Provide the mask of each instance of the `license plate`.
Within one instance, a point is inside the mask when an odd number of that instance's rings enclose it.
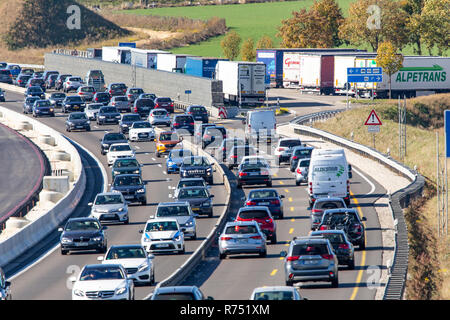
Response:
[[[269,205],[269,202],[260,202],[259,205]]]
[[[79,107],[78,106],[74,106],[74,109],[78,109]]]
[[[123,197],[126,199],[132,199],[135,197],[133,196],[128,195]]]
[[[165,248],[169,247],[169,244],[165,243],[161,244],[156,245],[156,247],[161,248]]]
[[[75,243],[75,246],[80,246],[80,247],[84,246],[88,246],[88,243],[86,242],[78,242],[80,243]]]
[[[116,216],[113,214],[106,214],[102,216],[105,218],[113,218]]]
[[[82,126],[76,126],[76,128],[81,129],[85,127]]]
[[[260,174],[261,173],[255,172],[250,172],[249,175],[252,176],[256,176]]]
[[[199,208],[192,208],[193,211],[199,211],[201,209]]]
[[[147,107],[142,107],[142,110],[147,111],[145,110],[149,110],[149,108]]]
[[[241,243],[248,243],[248,239],[238,239],[238,242]]]
[[[318,260],[306,260],[302,262],[306,265],[313,265],[318,264]]]

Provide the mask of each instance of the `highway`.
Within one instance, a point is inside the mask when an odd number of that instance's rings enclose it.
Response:
[[[110,225],[106,231],[108,246],[116,244],[139,244],[141,235],[137,232],[143,229],[147,220],[154,212],[159,202],[172,201],[173,188],[179,182],[179,175],[173,174],[169,175],[165,174],[165,158],[156,158],[154,153],[155,147],[155,142],[140,142],[131,144],[137,149],[136,156],[139,162],[143,164],[143,179],[148,182],[147,187],[147,206],[135,205],[130,205],[130,225]],[[71,299],[71,292],[68,280],[73,274],[79,272],[85,264],[99,263],[96,258],[102,254],[96,253],[73,253],[63,257],[58,249],[56,249],[34,266],[28,270],[12,280],[14,299],[39,300],[37,299],[66,300]],[[155,276],[157,282],[166,278],[187,260],[189,256],[207,236],[215,224],[225,205],[226,192],[221,179],[216,173],[215,184],[210,191],[215,195],[214,202],[214,218],[201,217],[197,219],[197,241],[186,240],[186,253],[182,255],[173,254],[157,255],[155,259]],[[67,116],[57,112],[56,118],[38,118],[38,120],[55,129],[80,144],[95,155],[101,162],[106,169],[109,181],[111,178],[110,171],[107,166],[106,157],[100,154],[100,140],[106,131],[117,131],[119,127],[110,125],[98,127],[92,122],[92,132],[74,132],[66,133],[64,123]],[[7,102],[1,105],[18,112],[22,112],[23,95],[12,92],[7,92]],[[101,190],[100,186],[80,203],[78,215],[85,216],[90,215],[90,207],[86,205],[94,200],[95,194]],[[141,299],[148,295],[154,289],[145,287],[136,287],[136,299]],[[89,179],[86,185],[103,184],[97,170]],[[55,246],[60,239],[56,236],[47,244],[47,249]],[[21,261],[15,263],[16,267],[13,271],[17,271],[17,264],[24,265],[30,263],[31,261]],[[30,253],[29,256],[36,258],[36,254]],[[43,247],[37,251],[44,252]],[[12,273],[7,270],[9,278]],[[90,162],[88,166],[96,165]]]

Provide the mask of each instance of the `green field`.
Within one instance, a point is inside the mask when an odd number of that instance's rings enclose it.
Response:
[[[282,20],[290,17],[292,11],[297,11],[303,8],[309,8],[314,2],[314,0],[306,0],[302,1],[274,2],[233,5],[201,6],[164,8],[133,10],[123,11],[132,14],[141,14],[167,16],[184,16],[190,18],[206,20],[213,17],[225,18],[227,26],[237,32],[243,40],[251,37],[256,41],[265,34],[273,38],[274,44],[278,47],[280,43],[280,39],[276,37],[277,29]],[[171,49],[172,52],[214,57],[224,57],[220,46],[220,42],[224,36],[219,36],[198,44],[185,47]],[[344,15],[347,16],[349,5],[356,0],[337,0],[340,6]],[[408,46],[403,50],[403,54],[408,55],[413,54],[412,46]],[[366,49],[371,52],[371,48],[368,46],[359,49]]]

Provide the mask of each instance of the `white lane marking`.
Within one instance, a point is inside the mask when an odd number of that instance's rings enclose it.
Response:
[[[158,164],[158,167],[162,167],[162,165],[160,164]]]
[[[139,146],[135,146],[135,148],[139,150],[141,148]]]
[[[156,159],[154,158],[151,159],[154,161],[156,161]]]
[[[167,175],[167,172],[165,171],[163,171],[163,174]]]
[[[375,186],[363,173],[358,170],[354,168],[352,168],[352,171],[356,172],[359,175],[371,186],[371,189],[369,193],[366,193],[366,195],[370,195],[371,194],[375,191],[376,187]]]

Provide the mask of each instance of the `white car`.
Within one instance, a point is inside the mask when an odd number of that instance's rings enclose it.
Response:
[[[269,286],[267,287],[261,287],[255,288],[251,295],[249,300],[308,300],[302,297],[296,287],[282,286]]]
[[[145,121],[136,121],[138,122],[133,122],[133,123],[129,129],[129,140],[132,141],[154,141],[155,139],[155,132],[153,128],[149,122]]]
[[[72,76],[67,78],[63,84],[63,91],[67,93],[67,92],[72,91],[77,91],[79,87],[83,86],[83,81],[81,78],[81,77]]]
[[[292,138],[284,138],[279,140],[277,146],[276,146],[274,151],[274,155],[280,164],[283,162],[289,162],[290,158],[291,157],[293,148],[299,146],[303,146],[300,139]]]
[[[72,300],[134,300],[134,285],[133,280],[127,278],[126,270],[119,264],[92,264],[90,265],[85,265],[80,273],[77,277],[71,277],[69,281],[73,282],[72,293]]]
[[[170,126],[171,124],[171,120],[168,111],[165,109],[159,108],[158,108],[151,110],[151,111],[148,118],[149,123],[153,126],[158,125],[163,125]]]
[[[95,120],[97,119],[97,115],[101,107],[103,107],[103,104],[101,103],[90,103],[92,104],[87,104],[87,105],[84,112],[86,112],[85,113],[89,119],[90,120]]]
[[[92,207],[91,210],[91,216],[97,218],[101,223],[108,222],[115,222],[127,224],[129,223],[128,206],[128,202],[124,198],[121,192],[107,192],[103,193],[98,193],[93,203],[87,204]]]
[[[155,219],[148,220],[144,230],[138,231],[142,233],[141,242],[142,246],[145,247],[146,251],[150,253],[161,252],[177,252],[181,254],[185,253],[184,233],[185,229],[180,227],[176,219],[172,218],[153,218]]]
[[[109,166],[113,164],[116,159],[121,158],[135,158],[135,152],[128,143],[116,143],[118,144],[113,144],[111,145],[107,154],[107,161]]]
[[[125,268],[128,278],[133,280],[135,283],[139,283],[151,285],[155,283],[154,267],[153,260],[155,255],[148,254],[141,245],[116,245],[111,247],[103,258],[103,256],[98,257],[98,261],[102,261],[102,264],[120,264]]]

